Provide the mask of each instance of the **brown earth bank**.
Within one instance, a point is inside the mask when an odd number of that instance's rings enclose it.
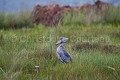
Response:
[[[44,25],[47,26],[55,26],[59,24],[60,22],[60,25],[63,21],[64,16],[69,13],[74,15],[74,13],[84,12],[87,18],[88,15],[89,17],[90,12],[95,13],[95,15],[98,15],[104,13],[102,12],[107,13],[108,13],[109,9],[109,8],[113,7],[113,5],[108,3],[103,2],[99,0],[97,0],[93,5],[88,3],[81,6],[75,6],[75,7],[67,5],[68,6],[61,6],[57,4],[49,4],[45,6],[42,6],[38,4],[34,7],[31,14],[32,22],[38,24],[39,24],[39,23]]]
[[[106,53],[116,53],[116,54],[120,52],[120,45],[114,45],[106,43],[94,43],[85,42],[81,43],[77,43],[79,44],[73,46],[72,49],[76,51],[90,51],[88,50],[94,51],[99,50],[97,51],[102,51]]]

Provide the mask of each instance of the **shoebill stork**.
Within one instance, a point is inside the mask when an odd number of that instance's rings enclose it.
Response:
[[[58,59],[63,63],[67,63],[71,61],[72,61],[72,59],[69,54],[65,51],[64,46],[65,42],[69,39],[65,37],[61,37],[57,43],[55,44],[59,45],[56,52],[57,54]]]

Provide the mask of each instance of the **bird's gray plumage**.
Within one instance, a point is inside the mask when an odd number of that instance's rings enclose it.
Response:
[[[62,62],[65,63],[67,63],[71,61],[72,59],[69,54],[65,51],[64,46],[64,44],[68,39],[69,38],[61,37],[59,41],[57,41],[59,42],[55,44],[59,44],[59,45],[56,52],[57,54],[58,59]]]

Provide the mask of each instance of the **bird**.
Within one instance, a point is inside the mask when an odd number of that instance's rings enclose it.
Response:
[[[68,38],[64,37],[60,37],[59,41],[55,44],[60,46],[57,47],[57,51],[56,51],[58,59],[63,63],[67,63],[71,61],[72,61],[72,59],[69,54],[65,51],[64,46],[65,43],[67,42]]]

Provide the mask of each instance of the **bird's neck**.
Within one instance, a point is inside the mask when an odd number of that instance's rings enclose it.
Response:
[[[62,43],[58,46],[57,51],[58,52],[62,52],[64,49],[64,43]]]
[[[64,47],[64,43],[62,43],[58,46]]]
[[[64,43],[61,43],[59,46],[59,48],[64,49]]]

